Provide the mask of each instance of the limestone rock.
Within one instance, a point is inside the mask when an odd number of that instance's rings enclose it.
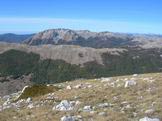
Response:
[[[133,80],[128,80],[130,81],[126,81],[125,84],[125,88],[127,88],[131,86],[133,86],[137,84],[137,82]]]
[[[34,106],[32,103],[28,105],[27,108],[31,109],[35,107]]]
[[[150,110],[146,110],[145,113],[145,114],[149,115],[151,115],[156,111],[154,109],[148,109]]]
[[[74,117],[72,116],[63,116],[61,119],[61,121],[76,121]]]
[[[140,121],[159,121],[161,120],[157,118],[153,118],[145,117],[139,120]]]
[[[31,103],[32,102],[32,98],[30,97],[28,97],[26,101],[26,103]]]
[[[92,107],[90,106],[84,106],[83,108],[83,112],[88,112],[92,111]]]
[[[68,111],[73,110],[74,107],[73,106],[69,101],[65,100],[64,100],[59,103],[61,104],[58,104],[55,108],[54,106],[53,110],[65,111]]]
[[[66,88],[66,89],[71,90],[72,88],[69,84]]]

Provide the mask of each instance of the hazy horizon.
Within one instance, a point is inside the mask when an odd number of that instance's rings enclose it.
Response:
[[[107,30],[103,31],[96,31],[85,29],[78,29],[64,28],[50,28],[53,29],[64,29],[75,30],[73,31],[77,30],[75,31],[79,30],[83,30],[93,32],[110,32],[114,33],[129,34],[133,34],[148,35],[158,35],[162,36],[162,34],[160,33],[144,33],[130,32],[125,32],[111,31]],[[47,30],[51,30],[49,29],[42,29],[42,30],[33,32],[29,31],[24,32],[26,31],[12,31],[14,32],[10,31],[2,32],[0,30],[0,35],[7,34],[23,35],[29,35],[27,34],[31,35],[29,34],[34,34]]]

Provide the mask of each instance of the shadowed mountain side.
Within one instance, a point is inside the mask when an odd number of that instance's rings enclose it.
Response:
[[[8,34],[0,34],[0,42],[4,42],[13,43],[21,43],[28,38],[32,37],[34,34],[18,35],[10,33],[6,33]]]

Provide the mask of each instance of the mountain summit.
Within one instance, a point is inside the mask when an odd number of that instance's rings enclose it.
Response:
[[[30,44],[28,45],[33,45],[48,44],[58,44],[65,43],[76,40],[80,40],[81,38],[81,36],[74,31],[73,30],[65,29],[50,29],[52,30],[47,30],[39,33],[32,37],[26,40],[25,39],[25,43]]]
[[[122,33],[104,32],[93,32],[86,30],[79,30],[61,29],[49,29],[51,30],[46,30],[35,35],[25,40],[24,43],[28,44],[29,45],[37,45],[48,44],[59,45],[64,44],[73,45],[77,45],[85,47],[102,48],[110,48],[119,47],[138,46],[148,48],[161,47],[158,45],[162,45],[162,37],[158,35],[140,34],[134,34]]]

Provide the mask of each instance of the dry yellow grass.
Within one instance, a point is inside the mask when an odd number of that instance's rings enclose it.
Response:
[[[112,77],[110,80],[115,83],[115,87],[109,86],[108,82],[102,82],[99,80],[81,80],[64,83],[56,84],[56,86],[60,85],[64,88],[54,92],[54,96],[58,98],[51,100],[45,105],[41,106],[38,108],[28,109],[24,107],[19,110],[9,109],[3,110],[5,111],[0,112],[0,121],[27,121],[25,120],[34,121],[59,121],[62,116],[69,115],[81,115],[83,120],[84,121],[89,121],[91,118],[94,121],[137,121],[141,118],[146,117],[145,111],[153,107],[155,111],[149,116],[153,117],[157,117],[162,119],[162,73],[149,73],[151,74],[146,74],[135,76],[137,77],[130,76]],[[52,110],[53,106],[62,100],[76,101],[77,100],[81,102],[81,105],[76,106],[74,110],[65,112]],[[137,85],[132,86],[128,88],[124,88],[124,83],[126,78],[129,80],[135,78]],[[90,105],[95,107],[93,113],[78,111],[86,105]],[[83,88],[77,89],[73,88],[67,91],[66,86],[71,85],[69,86],[74,87],[79,84],[89,85],[93,86],[88,88],[82,89]],[[36,101],[45,101],[47,96],[46,94],[41,96],[33,98],[33,102]],[[101,103],[108,103],[113,105],[105,108],[98,108],[97,105]],[[97,114],[101,112],[105,112],[107,116],[101,116]],[[124,108],[127,104],[131,108]],[[126,101],[128,103],[122,103]],[[137,113],[136,115],[135,117],[135,113]]]

